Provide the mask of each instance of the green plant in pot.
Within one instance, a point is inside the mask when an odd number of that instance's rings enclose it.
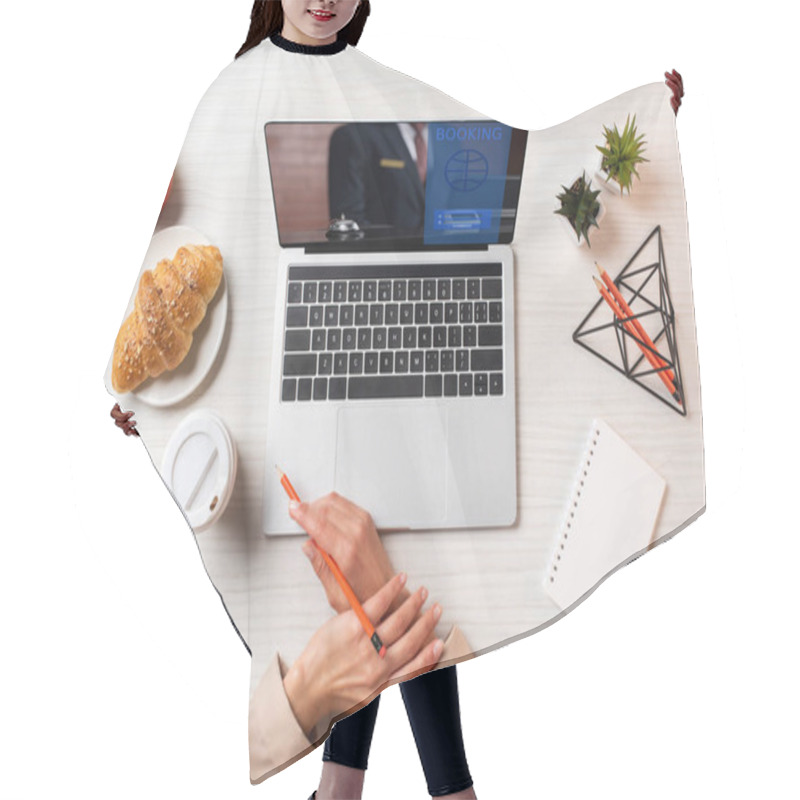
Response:
[[[648,161],[642,154],[644,150],[644,134],[638,134],[636,126],[636,118],[634,114],[633,120],[628,116],[624,129],[620,134],[616,124],[610,129],[604,125],[605,146],[595,146],[602,156],[600,171],[607,180],[616,182],[622,195],[627,190],[630,195],[632,183],[634,176],[639,177],[636,167],[640,163]]]
[[[599,200],[600,190],[591,190],[591,179],[587,180],[585,170],[582,175],[574,181],[570,187],[562,186],[563,192],[556,196],[562,205],[554,213],[561,215],[569,222],[580,244],[582,237],[591,248],[589,240],[589,230],[592,226],[599,227],[598,218],[601,212],[601,205]]]

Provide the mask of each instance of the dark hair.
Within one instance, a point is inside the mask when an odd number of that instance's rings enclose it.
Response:
[[[279,0],[254,0],[251,16],[250,27],[245,41],[235,56],[237,58],[256,46],[275,33],[279,33],[283,30],[284,18],[282,6]],[[352,19],[338,34],[338,39],[345,39],[351,46],[355,46],[359,40],[370,11],[370,0],[361,0]]]

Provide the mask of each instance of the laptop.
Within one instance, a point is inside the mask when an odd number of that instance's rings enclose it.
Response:
[[[288,500],[273,467],[277,464],[290,478],[302,499],[310,501],[334,490],[368,510],[381,531],[508,526],[517,516],[514,324],[514,265],[511,251],[528,133],[490,120],[433,122],[267,123],[265,135],[280,246],[277,274],[274,346],[269,394],[262,523],[267,536],[302,533],[287,513]]]

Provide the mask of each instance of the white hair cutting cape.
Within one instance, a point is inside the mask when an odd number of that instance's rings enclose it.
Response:
[[[382,540],[394,568],[408,573],[410,588],[424,584],[444,610],[436,632],[446,642],[441,664],[453,664],[535,632],[570,610],[612,572],[687,525],[705,506],[700,393],[685,204],[670,90],[661,82],[630,91],[552,129],[528,133],[514,237],[515,385],[505,389],[516,393],[516,516],[512,525],[383,533]],[[351,709],[321,714],[310,731],[299,726],[281,681],[316,631],[332,617],[325,594],[301,550],[302,536],[266,536],[262,524],[265,481],[279,481],[265,455],[269,416],[275,322],[286,287],[275,286],[280,247],[269,162],[321,165],[316,200],[325,193],[327,149],[302,135],[282,137],[268,161],[264,125],[273,122],[326,122],[326,135],[347,122],[466,121],[486,118],[441,92],[382,65],[342,42],[314,51],[273,36],[228,65],[206,93],[193,117],[154,236],[123,317],[140,313],[138,347],[151,347],[170,308],[195,279],[171,278],[185,284],[180,290],[142,276],[164,259],[177,260],[181,245],[212,245],[221,253],[224,274],[180,364],[124,392],[111,385],[113,355],[105,379],[109,391],[125,410],[134,411],[143,442],[194,531],[204,565],[252,659],[250,730],[251,779],[258,783],[323,742],[333,720]],[[635,124],[643,158],[624,193],[600,172],[602,148],[615,130],[622,135],[627,123]],[[583,175],[602,206],[586,242],[557,210]],[[621,320],[593,283],[598,261],[630,307]],[[283,465],[305,500],[304,474]],[[308,451],[291,457],[311,465],[317,454]]]

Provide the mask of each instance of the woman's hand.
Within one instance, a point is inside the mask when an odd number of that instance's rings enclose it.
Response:
[[[136,427],[137,421],[132,419],[134,411],[123,412],[117,402],[113,407],[110,416],[114,418],[116,426],[122,429],[126,436],[134,435],[138,437],[140,435]]]
[[[286,674],[284,684],[287,697],[298,722],[307,735],[322,720],[326,720],[363,702],[392,680],[426,671],[437,663],[442,653],[443,641],[430,638],[442,611],[438,604],[420,614],[428,592],[422,587],[408,597],[395,611],[381,621],[403,588],[406,575],[400,574],[393,578],[362,605],[387,649],[384,658],[379,657],[352,609],[337,615],[326,622],[312,637],[305,649]]]
[[[672,92],[673,96],[670,100],[671,106],[676,116],[681,103],[681,99],[684,95],[683,80],[681,74],[674,69],[670,72],[665,72],[665,82]]]
[[[293,519],[305,529],[313,541],[304,542],[303,548],[324,588],[330,605],[338,613],[346,611],[349,605],[342,591],[314,543],[329,553],[337,563],[361,602],[370,597],[392,577],[394,571],[369,513],[336,493],[331,493],[309,504],[305,503],[290,504],[289,512]],[[405,600],[405,594],[398,597]]]

